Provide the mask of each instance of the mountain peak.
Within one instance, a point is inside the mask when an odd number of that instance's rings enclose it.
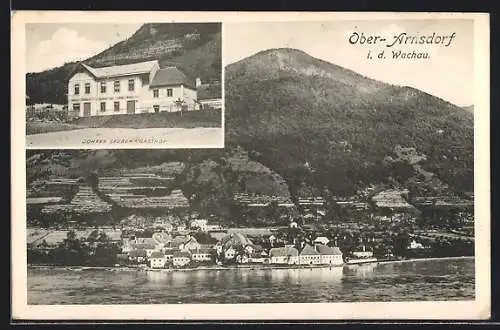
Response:
[[[320,186],[326,184],[329,190],[337,194],[353,193],[358,187],[385,182],[391,177],[397,176],[404,187],[408,178],[417,175],[410,171],[403,176],[395,169],[383,162],[385,158],[393,154],[396,145],[415,148],[419,153],[428,156],[421,166],[433,171],[440,180],[462,190],[471,189],[473,182],[473,119],[471,115],[440,99],[411,87],[399,87],[368,78],[353,71],[313,57],[300,50],[288,48],[276,48],[262,51],[226,67],[226,136],[229,141],[234,140],[245,149],[258,152],[260,162],[273,169],[288,180],[295,180],[305,161],[318,170],[316,183]]]
[[[370,93],[376,92],[380,89],[389,86],[387,84],[365,77],[351,70],[312,56],[302,50],[293,48],[273,48],[261,51],[239,61],[229,65],[227,69],[232,73],[228,78],[243,77],[248,80],[268,80],[285,79],[300,79],[300,77],[308,77],[311,79],[329,79],[336,82],[340,85],[352,86],[357,89]]]
[[[253,56],[255,56],[259,55],[278,54],[291,54],[304,55],[311,56],[305,52],[304,51],[299,49],[293,48],[281,47],[283,48],[273,48],[261,51],[260,51]]]

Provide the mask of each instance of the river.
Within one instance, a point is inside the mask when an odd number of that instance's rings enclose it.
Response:
[[[242,269],[179,271],[165,272],[132,271],[114,272],[106,269],[76,271],[63,268],[28,268],[28,305],[73,304],[165,304],[188,303],[264,303],[345,302],[410,301],[449,300],[474,300],[474,258],[450,259],[421,260],[360,265],[350,265],[341,267],[308,269]]]

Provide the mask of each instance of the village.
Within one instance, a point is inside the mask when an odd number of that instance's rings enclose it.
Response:
[[[242,225],[228,227],[227,222],[212,214],[205,216],[191,209],[189,201],[173,182],[175,178],[130,170],[115,176],[103,176],[94,184],[73,179],[57,179],[32,185],[28,192],[28,228],[27,235],[29,264],[53,264],[79,266],[133,267],[149,269],[190,269],[200,267],[214,267],[264,265],[272,267],[327,267],[412,258],[473,255],[474,251],[473,215],[467,202],[436,200],[430,202],[417,199],[421,214],[416,215],[414,206],[407,203],[400,191],[387,189],[371,196],[371,203],[354,198],[336,200],[337,220],[330,214],[332,208],[323,196],[302,196],[295,202],[282,196],[268,196],[245,193],[235,193],[233,199],[240,213],[233,215],[248,223],[248,217],[268,217],[271,225],[250,227]],[[181,164],[171,163],[169,171],[183,171]]]

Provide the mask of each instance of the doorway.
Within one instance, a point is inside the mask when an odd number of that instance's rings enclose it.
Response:
[[[131,101],[127,101],[127,114],[134,114],[135,112],[135,101],[133,100]]]
[[[85,102],[84,105],[84,110],[83,108],[84,112],[83,114],[85,117],[90,116],[91,116],[91,103],[89,102]]]

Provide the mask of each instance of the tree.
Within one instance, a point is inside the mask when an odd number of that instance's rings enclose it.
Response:
[[[176,105],[179,109],[181,113],[181,117],[182,116],[183,106],[185,105],[185,101],[179,98],[175,101],[175,102]]]

